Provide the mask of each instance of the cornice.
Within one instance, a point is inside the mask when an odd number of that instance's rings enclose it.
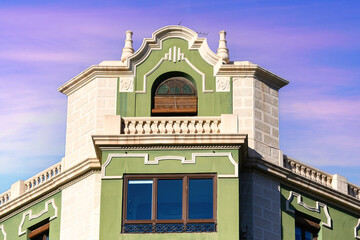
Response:
[[[225,64],[221,66],[217,75],[223,75],[237,77],[254,77],[269,84],[277,89],[279,89],[285,86],[290,82],[265,69],[256,64],[251,63],[245,64],[239,64],[233,63],[231,64]]]
[[[159,134],[155,135],[151,134],[144,134],[142,135],[93,135],[92,137],[98,158],[101,159],[101,151],[106,148],[108,149],[116,147],[125,148],[134,148],[138,149],[152,147],[152,148],[161,147],[162,149],[168,147],[173,148],[177,146],[184,146],[184,149],[188,147],[192,149],[197,146],[203,148],[207,145],[210,146],[220,146],[231,145],[229,146],[240,145],[246,148],[247,146],[247,134]]]
[[[107,66],[93,65],[70,80],[58,88],[58,91],[68,96],[72,93],[93,80],[93,79],[98,78],[107,78],[111,77],[115,78],[119,77],[123,75],[133,75],[133,74],[129,69],[127,66]]]
[[[10,200],[7,204],[0,208],[0,219],[20,209],[29,204],[32,204],[39,199],[43,199],[44,196],[52,192],[55,193],[65,188],[69,184],[73,181],[77,180],[82,176],[90,172],[95,170],[100,171],[101,167],[100,163],[98,159],[90,158],[92,159],[86,159],[73,167],[52,178],[43,185],[40,185],[37,187],[24,193],[17,198]]]
[[[288,169],[261,159],[255,158],[248,158],[243,167],[248,170],[249,169],[253,169],[264,173],[269,174],[279,180],[279,182],[285,185],[306,193],[310,191],[316,193],[316,197],[325,202],[327,202],[338,206],[345,210],[346,210],[360,214],[360,201],[353,197],[330,188],[309,179],[294,173]]]

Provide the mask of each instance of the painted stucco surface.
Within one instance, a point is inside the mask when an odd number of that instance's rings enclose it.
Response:
[[[146,93],[125,93],[121,92],[118,97],[119,101],[118,108],[118,112],[121,116],[128,117],[146,117],[151,115],[151,89],[156,79],[166,73],[171,73],[189,78],[193,82],[197,89],[198,99],[198,116],[219,116],[222,114],[227,114],[232,113],[232,96],[231,92],[215,92],[215,80],[213,67],[205,61],[197,50],[188,50],[189,43],[183,39],[175,38],[171,38],[163,41],[161,50],[153,49],[145,60],[136,67],[135,78],[135,91],[146,91]],[[175,48],[180,49],[187,61],[183,60],[174,62],[175,61],[164,60],[165,54],[169,53],[169,49]],[[202,73],[205,77],[205,89],[214,92],[203,92],[203,84]],[[144,76],[146,76],[146,89],[144,89]]]
[[[121,234],[123,188],[123,179],[102,179],[101,196],[100,221],[100,240],[111,239],[175,239],[208,239],[212,240],[219,239],[239,239],[239,178],[218,178],[217,185],[217,232],[209,233],[172,233],[150,234]],[[234,168],[233,164],[225,163],[230,161],[223,157],[200,157],[195,164],[183,164],[178,160],[161,160],[158,165],[145,165],[143,158],[119,158],[107,167],[110,174],[143,173],[197,173],[226,173],[233,174]],[[170,151],[164,150],[162,151],[148,151],[150,158],[158,156],[175,155],[191,156],[191,152],[199,152],[201,151],[193,150]],[[238,161],[238,155],[236,150],[216,150],[216,152],[231,152],[235,160]],[[103,162],[105,162],[109,153],[110,152],[106,152],[103,157]],[[133,151],[125,151],[129,154],[134,153]],[[211,151],[202,150],[201,152],[211,152]],[[125,153],[120,151],[116,153]]]
[[[45,222],[49,219],[54,218],[50,222],[50,227],[49,234],[51,240],[60,240],[60,229],[61,207],[61,192],[60,192],[44,200],[6,220],[0,223],[0,227],[2,225],[5,232],[7,236],[7,240],[27,240],[27,234],[29,233],[29,229],[36,225],[40,223]],[[36,217],[29,221],[29,215],[26,215],[31,209],[31,216]],[[21,232],[25,231],[25,233],[19,236],[19,227],[22,223]],[[0,230],[0,240],[4,240],[4,235]],[[50,202],[52,200],[54,204],[48,204],[46,205],[48,206],[47,211],[45,205]],[[22,222],[24,214],[25,216],[24,220]],[[56,209],[55,210],[54,206],[55,205]]]
[[[302,206],[297,203],[297,198],[294,197],[289,206],[292,210],[298,211],[321,221],[320,225],[320,229],[318,237],[318,240],[327,240],[350,239],[355,239],[354,234],[354,227],[357,225],[359,216],[357,216],[340,208],[327,203],[323,201],[319,200],[314,196],[311,196],[290,188],[286,186],[281,186],[281,197],[282,219],[282,239],[286,239],[288,240],[295,239],[295,221],[294,214],[286,210],[286,202],[289,196],[291,191],[301,194],[302,198],[302,202],[311,207],[315,207],[317,201],[323,203],[327,206],[329,214],[331,218],[332,227],[330,228],[322,225],[322,223],[327,223],[327,218],[323,207],[320,207],[320,213],[308,210]]]

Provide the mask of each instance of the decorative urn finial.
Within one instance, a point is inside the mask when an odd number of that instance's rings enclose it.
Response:
[[[225,38],[226,34],[227,33],[223,30],[219,32],[220,37],[218,50],[217,51],[217,56],[221,57],[224,62],[227,63],[229,62],[229,50],[227,48],[226,44],[227,42]]]
[[[134,50],[132,44],[133,43],[132,39],[132,35],[133,35],[132,31],[129,30],[125,32],[126,36],[125,43],[125,45],[122,51],[121,61],[123,62],[130,56],[134,53]]]

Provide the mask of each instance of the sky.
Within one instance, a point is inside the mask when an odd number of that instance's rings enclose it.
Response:
[[[66,113],[67,97],[56,90],[57,88],[90,66],[105,60],[120,60],[126,30],[133,30],[134,50],[139,48],[144,38],[151,37],[152,32],[164,26],[181,24],[198,32],[207,33],[209,47],[216,53],[220,30],[226,30],[230,60],[251,61],[290,81],[290,84],[280,90],[280,148],[287,155],[333,174],[337,173],[346,177],[352,183],[360,185],[360,16],[360,0],[338,1],[318,1],[308,0],[298,1],[278,0],[226,1],[201,0],[167,1],[71,0],[54,1],[42,0],[0,0],[0,193],[9,189],[17,180],[25,180],[61,160],[65,151]]]

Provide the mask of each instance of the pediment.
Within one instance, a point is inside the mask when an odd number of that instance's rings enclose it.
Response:
[[[206,38],[199,38],[197,33],[190,29],[183,26],[176,26],[168,26],[161,28],[157,30],[153,33],[151,38],[145,38],[142,44],[138,50],[126,60],[129,68],[134,72],[136,72],[136,67],[142,63],[146,60],[153,50],[162,50],[163,46],[163,42],[168,39],[173,38],[182,39],[186,41],[188,46],[188,50],[197,50],[202,58],[206,62],[214,67],[214,76],[222,64],[222,59],[213,52],[208,46]]]

